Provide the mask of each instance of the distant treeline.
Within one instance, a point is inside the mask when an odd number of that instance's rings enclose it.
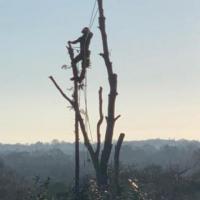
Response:
[[[180,141],[154,139],[156,140],[134,141],[124,142],[122,149],[120,158],[121,162],[121,179],[125,183],[129,178],[136,179],[144,192],[148,193],[153,200],[161,199],[163,189],[168,191],[166,195],[178,195],[176,200],[181,199],[188,199],[193,193],[193,200],[199,199],[200,175],[200,142],[194,141],[178,140]],[[74,178],[74,144],[70,143],[61,142],[54,140],[50,143],[43,143],[39,142],[30,145],[16,144],[12,145],[6,144],[0,144],[0,199],[7,200],[21,199],[34,199],[29,194],[46,193],[47,182],[50,182],[48,191],[53,195],[64,195],[64,197],[59,199],[66,199],[67,192],[66,189],[73,186]],[[80,145],[81,173],[83,184],[87,177],[93,177],[93,170],[89,156],[83,144]],[[113,164],[113,158],[111,158],[110,166]],[[174,187],[179,188],[174,192]],[[186,194],[183,193],[187,190]]]
[[[37,176],[46,177],[50,176],[53,178],[60,180],[67,179],[67,183],[73,180],[74,160],[74,143],[69,143],[61,142],[54,140],[50,143],[43,143],[39,142],[30,145],[18,144],[11,145],[5,144],[0,144],[0,158],[4,164],[22,176],[27,177]],[[150,165],[158,165],[167,168],[174,167],[187,168],[191,168],[191,170],[196,170],[199,166],[197,163],[198,157],[200,153],[200,142],[183,140],[176,141],[172,140],[166,140],[154,139],[156,140],[134,141],[124,142],[121,153],[120,159],[123,166],[131,165],[137,168],[143,168]],[[93,173],[89,156],[83,144],[80,145],[81,170],[83,175]],[[111,165],[113,160],[111,157]]]

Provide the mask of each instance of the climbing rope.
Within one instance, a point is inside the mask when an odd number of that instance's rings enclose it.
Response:
[[[92,143],[93,143],[93,138],[91,129],[89,116],[88,112],[88,108],[87,95],[87,73],[86,71],[85,77],[85,81],[84,86],[85,84],[84,91],[84,96],[85,110],[85,123],[87,131],[89,130],[90,135]]]
[[[84,88],[84,96],[85,112],[85,120],[84,118],[85,124],[85,126],[87,133],[89,129],[89,131],[92,143],[93,143],[93,138],[91,129],[89,116],[88,111],[87,93],[87,92],[87,69],[85,73]],[[88,26],[90,30],[91,30],[96,18],[98,12],[98,8],[96,8],[97,3],[97,0],[95,0],[94,3],[90,19],[89,24],[89,26]],[[84,168],[86,165],[86,161],[87,159],[87,162],[90,162],[88,151],[87,152],[85,148],[84,155],[87,155],[85,156],[84,156]],[[87,35],[86,39],[87,41],[87,37],[90,35]],[[85,158],[86,156],[86,158],[85,160]],[[95,10],[96,9],[96,12]]]
[[[89,130],[92,143],[93,143],[93,138],[91,129],[89,116],[88,111],[87,95],[87,70],[85,73],[85,78],[84,82],[85,80],[84,87],[85,85],[84,90],[84,95],[85,111],[85,121],[86,131],[88,131]],[[97,5],[97,0],[95,0],[94,3],[90,19],[89,25],[89,29],[91,29],[93,25],[96,18],[98,12],[98,8],[96,8]],[[95,10],[96,9],[96,12]]]
[[[87,93],[87,70],[85,71],[84,88],[83,92],[84,94],[84,120],[86,132],[89,132],[92,144],[93,142],[93,138],[91,129],[89,116],[88,111]],[[97,4],[97,0],[95,0],[94,3],[92,10],[91,16],[90,17],[89,24],[88,28],[91,30],[96,18],[98,11],[98,6],[96,9]],[[78,104],[80,108],[81,100],[81,91],[79,91],[78,94]],[[87,150],[87,154],[84,150],[84,154],[87,155],[87,161],[89,162],[90,161],[88,152]],[[88,31],[85,42],[86,42],[89,36],[89,32]],[[79,48],[75,47],[73,48],[77,51],[79,51]],[[86,55],[86,50],[84,46],[84,55]],[[84,157],[84,168],[86,163]],[[82,86],[80,83],[80,88],[82,88]],[[84,58],[85,60],[89,58]],[[79,68],[80,68],[79,64],[78,67]],[[86,67],[85,65],[84,67]],[[89,65],[88,66],[89,68]]]
[[[98,8],[96,8],[97,3],[97,0],[95,0],[91,15],[89,25],[90,30],[92,27],[98,12]],[[96,9],[96,12],[95,10]]]

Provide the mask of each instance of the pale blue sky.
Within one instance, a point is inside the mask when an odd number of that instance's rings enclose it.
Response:
[[[107,26],[110,52],[114,67],[119,76],[119,95],[117,101],[117,112],[122,115],[116,125],[115,138],[121,132],[125,132],[127,140],[154,138],[173,138],[200,139],[199,133],[200,129],[200,55],[200,0],[193,0],[105,0],[105,10],[107,17]],[[68,110],[65,102],[48,79],[48,75],[53,75],[65,90],[72,84],[68,80],[71,76],[70,71],[64,71],[60,69],[62,65],[69,62],[65,48],[66,42],[71,39],[76,39],[80,34],[81,27],[88,26],[94,0],[25,0],[0,0],[0,52],[1,56],[0,63],[0,87],[1,95],[0,108],[1,112],[0,119],[0,142],[14,143],[19,142],[50,141],[54,138],[67,141],[73,141],[73,112]],[[97,92],[100,85],[104,86],[104,100],[106,104],[107,94],[106,71],[102,60],[98,55],[101,50],[100,36],[96,20],[92,28],[94,35],[91,47],[92,52],[92,68],[88,72],[88,101],[92,124],[96,123],[98,111],[97,106]],[[95,126],[91,126],[93,131],[95,136]]]

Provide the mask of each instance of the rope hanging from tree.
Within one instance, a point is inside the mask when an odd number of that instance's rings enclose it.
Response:
[[[91,139],[92,143],[93,142],[93,138],[90,124],[89,116],[88,112],[87,97],[87,70],[85,74],[84,93],[85,113],[85,120],[86,128],[88,127],[90,133]],[[95,0],[94,3],[94,4],[91,15],[89,25],[89,27],[91,30],[94,23],[98,12],[98,8],[96,8],[97,5],[97,0]],[[95,10],[96,9],[96,12]]]
[[[85,123],[86,130],[88,133],[88,129],[90,134],[90,135],[92,143],[93,143],[93,138],[91,129],[89,116],[88,112],[88,108],[87,93],[87,71],[85,72],[84,87],[84,103],[85,109],[84,107]],[[92,27],[94,23],[98,12],[98,8],[96,8],[97,3],[97,0],[95,0],[94,3],[94,4],[91,15],[89,23],[89,29],[92,29]],[[89,155],[87,155],[87,161],[90,162]],[[85,155],[84,157],[84,168],[86,164],[85,159]],[[96,9],[96,12],[95,10]]]
[[[98,7],[97,9],[96,7],[97,3],[97,0],[95,0],[94,5],[92,11],[92,13],[90,19],[89,26],[90,30],[92,27],[98,12]],[[95,12],[95,7],[96,9],[96,10]]]

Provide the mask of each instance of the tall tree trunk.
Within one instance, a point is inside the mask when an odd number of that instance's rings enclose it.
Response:
[[[108,183],[108,176],[107,172],[108,168],[108,164],[112,148],[112,142],[114,129],[114,125],[117,118],[115,118],[115,102],[117,94],[117,76],[113,71],[112,66],[112,62],[110,61],[108,45],[107,38],[105,22],[105,19],[103,7],[103,2],[102,0],[98,0],[99,16],[99,28],[101,33],[103,48],[103,53],[99,54],[103,57],[106,67],[108,76],[108,79],[110,90],[108,97],[108,103],[107,118],[106,116],[107,123],[105,136],[104,145],[101,156],[100,165],[100,172],[101,176],[100,181],[100,185],[107,185]]]
[[[79,149],[79,125],[78,114],[79,113],[75,112],[75,199],[77,200],[81,199],[79,197],[80,188],[79,190],[80,170],[80,166]],[[74,56],[74,52],[70,44],[69,45],[68,51],[71,59],[72,73],[73,71],[74,82],[73,80],[74,85],[73,89],[74,89],[73,93],[73,97],[74,107],[79,108],[79,104],[78,100],[79,98],[78,89],[79,91],[78,84],[78,79],[77,81],[78,74],[77,67],[75,63],[73,62]]]
[[[79,185],[80,173],[80,166],[79,149],[79,130],[78,115],[76,111],[75,113],[75,190],[76,200],[77,200],[81,199],[79,197],[80,188],[79,190],[80,187]],[[78,107],[79,107],[78,96],[78,84],[76,80],[74,80],[74,98],[75,106]]]

